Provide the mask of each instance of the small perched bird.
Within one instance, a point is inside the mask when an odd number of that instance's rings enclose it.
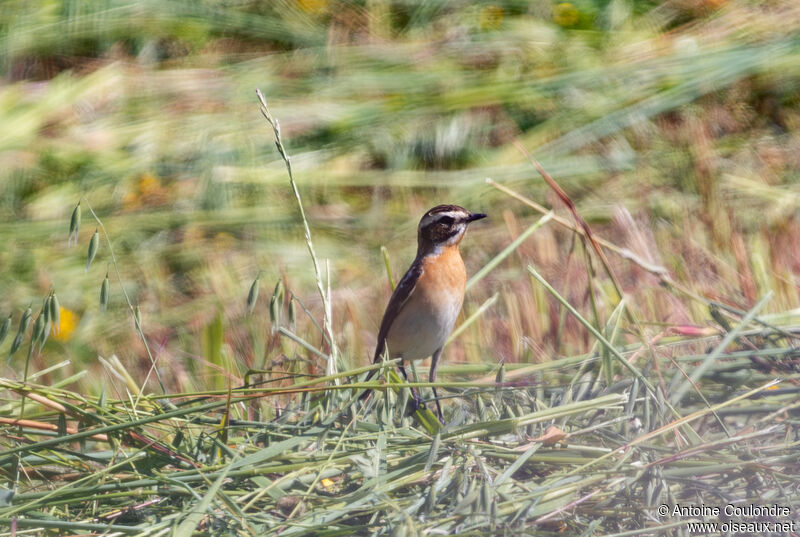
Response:
[[[403,362],[423,359],[432,356],[429,379],[434,382],[443,347],[453,328],[463,303],[466,280],[466,270],[458,248],[470,222],[486,218],[485,214],[473,213],[457,205],[439,205],[429,210],[422,218],[418,227],[418,248],[416,258],[398,284],[387,305],[380,327],[373,362],[378,363],[385,353],[390,359],[401,358],[400,371],[408,381]],[[439,420],[443,422],[443,416],[436,391],[433,387]],[[418,393],[412,389],[416,406],[421,404]],[[369,389],[361,396],[362,400],[370,394]],[[367,381],[374,375],[374,371],[367,376]]]

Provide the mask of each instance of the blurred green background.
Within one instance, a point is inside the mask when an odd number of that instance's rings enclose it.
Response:
[[[141,310],[143,328],[171,390],[197,389],[217,383],[221,371],[238,382],[247,366],[321,368],[314,355],[276,334],[267,309],[271,288],[280,277],[319,320],[322,312],[297,207],[269,127],[260,115],[254,89],[260,88],[281,124],[320,260],[329,260],[335,331],[345,365],[367,364],[390,286],[380,248],[386,246],[396,279],[414,256],[416,223],[427,207],[453,202],[491,215],[489,221],[473,228],[462,246],[469,272],[473,273],[537,219],[539,213],[484,182],[487,177],[567,216],[563,207],[513,143],[516,139],[544,164],[599,235],[661,267],[695,294],[746,309],[770,289],[776,293],[767,310],[787,322],[796,320],[800,260],[798,124],[800,120],[800,4],[793,0],[555,1],[334,0],[212,1],[5,1],[0,4],[0,316],[13,315],[13,328],[29,303],[35,311],[51,287],[59,294],[63,327],[34,358],[34,370],[68,359],[72,362],[51,374],[58,379],[88,369],[82,387],[94,391],[105,374],[96,357],[116,354],[140,382],[150,367],[112,270],[109,311],[101,312],[97,297],[111,256],[104,240],[90,270],[85,272],[86,248],[96,226],[85,202],[78,246],[67,247],[69,217],[78,200],[86,199],[107,227],[128,293]],[[590,307],[584,258],[571,233],[550,223],[468,294],[467,315],[497,292],[499,300],[448,349],[448,362],[538,361],[589,350],[590,338],[526,275],[525,266],[532,263],[583,312]],[[659,286],[656,277],[616,255],[611,260],[638,313],[653,335],[667,326],[708,323],[707,305]],[[262,294],[253,317],[244,318],[247,289],[261,269]],[[301,311],[293,330],[314,345],[324,346],[319,333]],[[598,277],[599,311],[608,316],[616,301]],[[4,367],[3,376],[19,377],[25,353],[19,350]],[[0,347],[6,355],[11,336]]]

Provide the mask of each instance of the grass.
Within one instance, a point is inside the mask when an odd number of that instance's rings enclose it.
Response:
[[[5,3],[0,31],[4,85],[0,87],[0,239],[0,319],[13,319],[0,351],[8,354],[26,308],[32,316],[0,380],[0,533],[179,535],[387,534],[688,535],[691,516],[659,516],[658,505],[782,505],[796,513],[798,502],[797,403],[799,311],[797,245],[798,12],[793,2],[599,3],[286,1],[264,4]],[[382,381],[362,382],[389,290],[412,258],[416,220],[431,205],[452,201],[491,215],[471,230],[462,246],[471,281],[460,326],[448,345],[438,384],[448,423],[441,429],[423,413],[407,416],[408,392],[387,370]],[[40,303],[58,296],[61,331],[34,338]],[[277,152],[253,89],[262,88],[283,139]],[[80,199],[84,218],[75,246],[68,245],[70,215]],[[354,401],[365,386],[382,393],[365,409]],[[520,148],[534,155],[554,181],[548,185]],[[86,271],[88,244],[100,228],[96,257]],[[247,294],[256,278],[261,292]]]

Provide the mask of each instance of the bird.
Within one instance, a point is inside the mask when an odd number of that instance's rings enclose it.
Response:
[[[458,205],[439,205],[427,211],[420,220],[418,227],[418,245],[415,259],[397,285],[388,303],[380,325],[373,363],[379,363],[385,354],[390,359],[401,358],[399,368],[404,378],[408,379],[403,363],[432,357],[429,378],[430,382],[435,382],[437,370],[444,346],[453,328],[463,303],[466,281],[466,271],[459,247],[469,224],[487,217],[482,213],[473,213]],[[435,386],[433,391],[439,421],[445,423]],[[418,409],[423,404],[416,391],[412,388],[415,404]],[[370,394],[368,390],[359,398],[363,401]],[[367,382],[378,370],[374,370],[366,378]]]

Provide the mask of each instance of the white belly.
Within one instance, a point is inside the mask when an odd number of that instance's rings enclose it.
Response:
[[[406,360],[419,360],[427,358],[444,345],[453,328],[462,305],[463,296],[459,293],[449,296],[439,296],[438,305],[433,305],[424,300],[428,297],[418,297],[426,304],[415,304],[404,307],[391,326],[387,338],[387,344],[389,352],[392,357],[400,357]]]

